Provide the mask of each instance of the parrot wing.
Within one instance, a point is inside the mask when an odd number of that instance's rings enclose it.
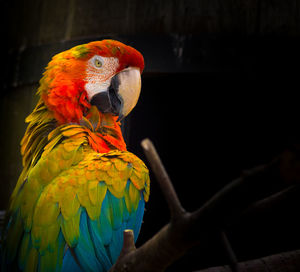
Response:
[[[148,170],[142,161],[130,152],[116,150],[105,153],[98,153],[91,149],[85,142],[84,137],[76,137],[79,139],[67,139],[62,141],[57,146],[45,148],[45,152],[39,161],[32,169],[11,203],[9,220],[6,229],[5,252],[2,253],[7,264],[17,259],[19,269],[23,271],[100,271],[107,271],[117,259],[123,244],[123,229],[133,229],[135,240],[139,234],[144,210],[144,203],[148,200],[150,183]]]

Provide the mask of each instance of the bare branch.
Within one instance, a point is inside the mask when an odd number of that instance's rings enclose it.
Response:
[[[240,272],[240,270],[238,268],[238,261],[236,256],[233,250],[225,232],[223,230],[221,233],[221,239],[228,256],[229,262],[230,267],[233,272]]]
[[[287,188],[268,197],[258,201],[249,206],[246,210],[244,210],[240,217],[250,216],[251,214],[255,214],[264,212],[269,210],[272,208],[276,208],[276,206],[281,205],[285,201],[292,198],[296,199],[296,197],[300,195],[300,186],[298,185],[292,185]]]
[[[239,178],[230,183],[217,193],[199,209],[192,213],[187,212],[183,209],[168,175],[153,145],[150,140],[145,139],[142,143],[146,156],[149,161],[151,168],[156,176],[171,212],[171,221],[142,246],[135,250],[130,250],[126,255],[126,241],[124,241],[123,252],[125,252],[113,267],[110,272],[115,272],[128,271],[133,272],[137,271],[152,272],[164,271],[166,267],[183,255],[188,249],[201,242],[206,241],[208,233],[215,231],[220,232],[227,224],[231,222],[244,211],[247,207],[263,198],[267,199],[271,195],[293,184],[299,183],[300,178],[298,164],[290,165],[288,160],[284,156],[274,159],[271,163],[257,167],[246,172]],[[236,259],[227,240],[223,239],[233,267],[236,265]],[[290,170],[293,166],[293,175],[290,175]]]
[[[127,229],[128,230],[124,230],[123,235],[123,247],[121,252],[119,258],[121,258],[126,255],[133,251],[137,250],[136,249],[134,241],[134,235],[133,230]]]
[[[154,173],[163,193],[168,205],[170,212],[172,218],[180,217],[185,211],[181,204],[176,192],[170,179],[165,169],[155,148],[153,144],[150,139],[146,138],[141,143],[145,154],[151,166],[151,168]]]
[[[238,266],[240,272],[266,271],[277,271],[292,272],[296,272],[300,271],[300,250],[296,250],[294,251],[286,252],[265,257],[257,259],[239,263]],[[230,266],[222,266],[209,268],[194,272],[231,272]]]

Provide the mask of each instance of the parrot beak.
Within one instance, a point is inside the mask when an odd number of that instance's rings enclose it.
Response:
[[[111,80],[110,86],[104,91],[95,94],[91,99],[91,104],[97,106],[98,110],[104,113],[111,113],[115,115],[119,116],[118,121],[122,120],[125,117],[130,113],[137,103],[140,94],[141,88],[141,82],[140,69],[135,67],[130,67],[123,70],[114,76]]]

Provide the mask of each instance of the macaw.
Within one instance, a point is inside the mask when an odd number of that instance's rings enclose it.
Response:
[[[150,182],[148,170],[144,163],[132,153],[128,152],[121,131],[120,122],[135,106],[139,98],[141,87],[141,76],[144,66],[143,56],[137,50],[120,42],[112,40],[102,40],[79,45],[54,56],[46,68],[38,89],[39,100],[34,110],[26,119],[28,126],[21,142],[21,149],[23,168],[11,197],[4,230],[1,258],[2,271],[52,272],[57,271],[108,271],[119,255],[123,245],[123,230],[132,229],[136,240],[140,230],[145,204],[149,199]]]

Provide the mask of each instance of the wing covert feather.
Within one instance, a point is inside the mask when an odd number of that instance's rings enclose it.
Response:
[[[144,202],[148,200],[149,194],[149,177],[148,170],[142,161],[132,154],[125,151],[112,151],[101,154],[84,147],[79,147],[67,141],[63,141],[39,161],[29,174],[28,180],[20,189],[11,205],[11,210],[14,214],[12,226],[7,233],[11,240],[10,244],[20,245],[18,256],[19,267],[25,271],[39,267],[39,271],[60,271],[62,267],[71,267],[63,263],[71,261],[69,248],[73,248],[83,271],[106,271],[116,260],[121,250],[123,242],[123,230],[127,228],[133,228],[136,240],[141,225],[144,209]],[[21,221],[25,222],[24,234],[17,236],[17,232],[13,226],[21,225]],[[12,255],[16,257],[18,248],[11,246]]]

